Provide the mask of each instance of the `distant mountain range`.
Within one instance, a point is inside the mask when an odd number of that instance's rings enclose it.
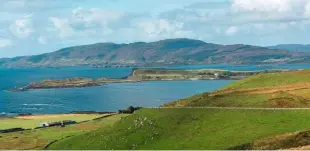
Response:
[[[145,42],[139,42],[127,44],[103,43],[71,47],[65,48],[51,53],[47,53],[39,55],[1,59],[0,60],[0,66],[7,67],[49,67],[72,66],[80,66],[84,65],[89,66],[137,66],[154,65],[177,64],[217,64],[221,63],[232,64],[255,64],[278,63],[310,63],[310,52],[298,51],[289,51],[296,48],[291,47],[286,47],[286,45],[281,45],[269,47],[263,47],[239,44],[231,45],[224,45],[208,43],[199,40],[187,39],[168,39],[159,41],[147,43]]]
[[[281,49],[293,51],[310,51],[310,45],[293,44],[292,44],[282,44],[274,46],[270,46],[267,48],[274,49]]]

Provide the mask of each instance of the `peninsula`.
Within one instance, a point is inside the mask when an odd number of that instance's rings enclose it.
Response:
[[[86,87],[99,86],[106,83],[127,83],[147,81],[172,81],[195,80],[239,80],[245,78],[249,76],[256,75],[262,73],[286,72],[287,70],[250,71],[239,71],[217,70],[212,69],[194,70],[183,70],[161,69],[150,68],[148,69],[133,69],[130,75],[126,77],[118,79],[114,79],[102,77],[97,79],[85,78],[74,78],[58,80],[59,79],[51,79],[38,82],[34,82],[24,87],[20,87],[15,89],[11,89],[10,91],[25,91],[33,89],[40,89],[61,88]]]

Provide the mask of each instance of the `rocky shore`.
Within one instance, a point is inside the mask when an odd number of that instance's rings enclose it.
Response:
[[[31,89],[42,89],[59,88],[64,88],[81,87],[86,87],[99,86],[100,84],[96,81],[92,79],[88,78],[69,78],[71,79],[57,80],[46,80],[39,82],[34,82],[24,87],[17,88],[15,89],[11,89],[11,91],[25,91]]]

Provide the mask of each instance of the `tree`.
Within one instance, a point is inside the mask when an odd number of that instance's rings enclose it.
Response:
[[[229,71],[226,71],[222,73],[224,74],[222,75],[227,76],[233,76],[233,73]]]

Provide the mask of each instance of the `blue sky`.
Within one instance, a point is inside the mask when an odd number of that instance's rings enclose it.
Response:
[[[0,0],[0,57],[11,57],[44,53],[54,51],[64,47],[102,42],[128,43],[138,41],[153,41],[171,38],[190,38],[202,40],[206,42],[224,44],[234,44],[239,43],[266,46],[267,45],[296,43],[301,44],[310,44],[310,0],[193,0]]]

